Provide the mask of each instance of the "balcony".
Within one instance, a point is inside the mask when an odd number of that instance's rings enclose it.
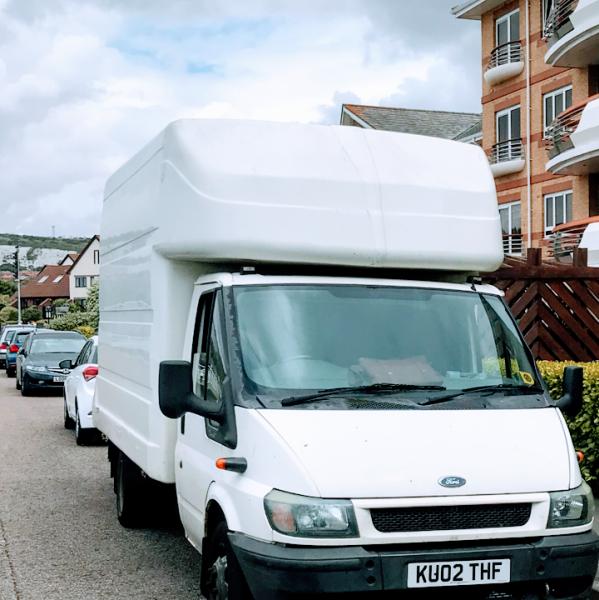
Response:
[[[521,171],[525,167],[524,149],[521,139],[513,139],[500,142],[494,145],[488,154],[491,170],[495,178]]]
[[[546,165],[546,170],[556,174],[581,175],[599,172],[599,95],[594,95],[585,102],[574,105],[559,115],[546,130],[546,146],[549,156],[549,160]]]
[[[543,240],[543,245],[546,249],[547,256],[554,259],[559,262],[563,262],[567,263],[572,262],[572,258],[576,249],[580,247],[586,247],[588,251],[589,266],[599,266],[599,243],[599,217],[596,216],[576,221],[572,221],[555,227],[550,235]],[[583,236],[586,238],[583,242]]]
[[[568,67],[586,67],[590,64],[594,64],[599,56],[599,0],[555,0],[554,6],[546,23],[544,32],[549,48],[545,56],[545,62],[553,66]]]
[[[491,53],[484,76],[486,83],[492,87],[505,80],[520,74],[524,68],[524,54],[520,41],[514,41],[495,47]]]
[[[503,234],[503,250],[505,255],[520,256],[522,253],[523,244],[522,241],[522,233],[516,234]]]

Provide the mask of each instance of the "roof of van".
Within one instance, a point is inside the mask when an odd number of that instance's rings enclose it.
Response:
[[[456,270],[494,270],[503,260],[501,233],[494,182],[485,154],[478,146],[418,135],[348,127],[233,120],[180,120],[171,124],[109,179],[106,186],[102,230],[104,254],[151,231],[154,248],[167,257],[211,262],[222,261],[301,263]]]

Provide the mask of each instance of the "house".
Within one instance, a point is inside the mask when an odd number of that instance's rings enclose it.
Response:
[[[70,265],[46,265],[34,278],[21,285],[21,308],[33,306],[43,307],[49,305],[53,301],[59,299],[69,299],[69,279],[68,272]],[[17,299],[14,295],[12,299],[12,304],[16,305]]]
[[[562,251],[568,235],[572,250],[586,226],[599,212],[599,21],[599,0],[576,1],[565,0],[469,0],[451,10],[455,17],[480,21],[482,36],[482,145],[488,156],[495,179],[506,254],[519,255],[526,247],[544,247],[547,255],[559,258],[558,252]]]
[[[87,297],[91,285],[96,281],[99,276],[100,252],[100,239],[98,235],[94,235],[88,242],[81,252],[75,256],[72,264],[68,267],[68,271],[70,283],[70,299],[78,302],[83,303]]]
[[[469,113],[399,108],[349,104],[342,104],[340,124],[350,126],[431,136],[468,142],[479,142],[482,136],[481,123],[481,115],[477,113]]]

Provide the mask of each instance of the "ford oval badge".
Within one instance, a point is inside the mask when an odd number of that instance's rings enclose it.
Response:
[[[442,486],[448,488],[455,488],[464,486],[466,484],[466,480],[464,478],[456,476],[448,476],[440,479],[438,483]]]

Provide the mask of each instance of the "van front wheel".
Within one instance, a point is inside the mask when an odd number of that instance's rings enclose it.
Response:
[[[209,555],[205,557],[209,562],[206,569],[204,592],[207,600],[252,600],[253,597],[247,585],[241,568],[228,540],[228,530],[226,522],[222,521],[214,528],[207,547]]]

